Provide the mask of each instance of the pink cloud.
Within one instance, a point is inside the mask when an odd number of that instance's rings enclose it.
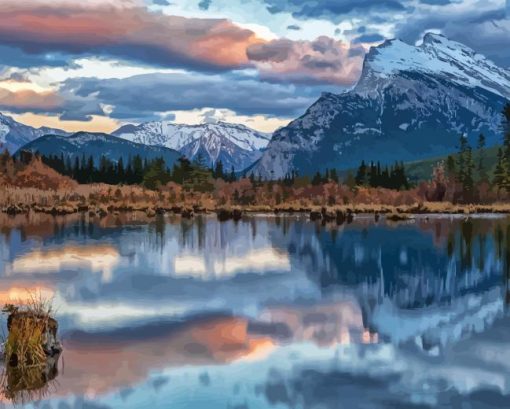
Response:
[[[47,92],[38,92],[31,90],[10,91],[0,87],[0,107],[6,108],[12,111],[18,112],[22,111],[45,112],[51,112],[60,108],[63,103],[62,99],[54,92],[49,91]]]
[[[269,41],[261,39],[251,30],[242,28],[227,19],[188,18],[149,11],[140,0],[101,1],[95,0],[84,2],[65,0],[34,0],[28,1],[4,0],[0,9],[0,44],[18,47],[29,53],[61,52],[66,53],[86,53],[138,60],[149,64],[198,70],[225,70],[256,67],[264,78],[277,81],[320,83],[351,85],[359,78],[364,50],[361,45],[352,45],[324,36],[312,41],[296,41],[281,39]]]
[[[138,59],[150,63],[172,66],[191,66],[191,68],[238,68],[249,64],[246,54],[246,48],[261,41],[252,31],[241,28],[226,19],[202,19],[171,16],[152,12],[131,2],[123,2],[127,7],[118,7],[109,2],[97,3],[95,7],[83,7],[77,2],[59,2],[54,6],[45,1],[25,2],[8,0],[0,9],[0,43],[21,47],[28,52],[56,51],[86,53],[108,53],[122,57]]]
[[[346,85],[351,85],[357,81],[361,72],[363,57],[365,51],[363,47],[358,45],[354,46],[322,35],[313,41],[293,41],[285,39],[279,39],[266,43],[253,45],[248,48],[247,55],[255,64],[263,77],[276,80],[286,80],[290,82],[319,82]]]

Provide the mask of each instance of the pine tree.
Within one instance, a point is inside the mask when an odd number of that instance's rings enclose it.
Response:
[[[333,182],[337,183],[339,182],[339,178],[338,175],[337,170],[333,168],[330,172],[330,178]]]
[[[446,162],[446,166],[447,176],[451,179],[455,179],[456,177],[456,173],[457,169],[456,168],[456,163],[455,159],[453,155],[449,155],[447,158]]]
[[[467,138],[463,135],[461,135],[459,141],[459,146],[456,165],[457,167],[457,175],[460,183],[463,183],[465,172],[465,160],[466,158],[465,153],[467,149],[468,144],[467,142]]]
[[[367,167],[364,160],[363,162],[362,160],[360,167],[359,167],[357,172],[355,178],[356,185],[365,185],[367,182]]]
[[[472,149],[468,144],[465,154],[465,171],[463,183],[463,187],[466,199],[471,200],[474,194],[474,182],[473,173],[475,166],[472,154]]]
[[[120,157],[117,163],[117,182],[120,183],[126,183],[125,172],[124,166],[124,162],[122,157]]]
[[[87,177],[86,179],[88,183],[94,182],[96,181],[95,176],[96,178],[96,172],[94,166],[94,159],[91,154],[87,162],[87,169],[86,174],[87,172]]]
[[[322,182],[322,176],[320,172],[318,170],[314,176],[313,175],[312,181],[312,185],[316,186],[321,184]]]
[[[370,170],[369,168],[368,182],[371,187],[376,187],[378,186],[377,175],[377,168],[373,161],[372,163],[371,161]]]
[[[223,164],[221,160],[218,160],[216,163],[215,168],[213,174],[214,178],[219,179],[224,179],[224,175]]]
[[[487,174],[485,166],[485,153],[486,139],[485,137],[482,133],[479,135],[477,148],[478,150],[478,161],[477,168],[479,180],[483,181],[487,179]]]
[[[326,168],[324,177],[323,179],[323,183],[328,183],[330,179],[330,172],[328,168]]]
[[[231,170],[229,177],[229,181],[231,182],[235,182],[237,179],[235,174],[235,170],[233,166],[232,165]]]
[[[504,187],[505,174],[504,163],[504,157],[502,148],[499,148],[498,150],[496,167],[495,168],[493,180],[493,184],[497,187],[498,191]]]
[[[166,168],[165,162],[163,158],[158,158],[149,163],[151,164],[147,163],[148,167],[146,172],[143,178],[143,185],[150,189],[155,189],[158,185],[162,185],[166,184],[170,180],[170,176]]]
[[[502,129],[503,131],[503,164],[504,174],[503,187],[508,191],[510,191],[510,103],[507,103],[504,108],[502,113],[503,115]]]

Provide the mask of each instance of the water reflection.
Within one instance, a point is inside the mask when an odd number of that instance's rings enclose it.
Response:
[[[164,216],[148,219],[142,214],[111,215],[97,222],[79,214],[66,217],[4,216],[0,244],[0,300],[6,302],[21,295],[23,288],[39,289],[55,296],[65,351],[66,370],[58,379],[60,387],[44,400],[47,407],[143,407],[149,400],[152,407],[214,408],[237,407],[261,408],[274,407],[335,408],[339,406],[376,408],[413,407],[487,407],[501,403],[510,392],[510,355],[507,308],[510,297],[510,223],[506,217],[420,217],[413,223],[375,223],[371,217],[359,217],[349,225],[321,225],[296,216],[255,216],[242,221],[219,223],[212,215],[190,220]]]

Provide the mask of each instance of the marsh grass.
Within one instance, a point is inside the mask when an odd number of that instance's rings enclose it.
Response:
[[[16,405],[23,405],[30,402],[39,401],[49,396],[58,387],[58,383],[55,378],[57,373],[56,368],[47,366],[43,367],[39,366],[34,366],[29,368],[8,368],[4,370],[0,378],[0,388],[2,395]]]
[[[4,342],[4,361],[5,367],[0,379],[0,387],[3,395],[14,403],[21,403],[44,398],[50,391],[51,385],[49,381],[53,381],[57,374],[58,357],[48,356],[44,348],[48,343],[48,337],[53,330],[56,337],[56,322],[52,317],[53,311],[53,300],[44,298],[41,294],[28,293],[26,300],[15,304],[6,304],[2,311],[8,315],[8,335]]]
[[[8,335],[4,345],[4,359],[7,365],[22,368],[45,365],[47,357],[43,347],[48,343],[47,335],[55,321],[51,316],[53,312],[53,300],[45,298],[41,295],[29,293],[26,301],[17,305],[11,304],[4,306],[3,312],[9,314],[8,321]]]

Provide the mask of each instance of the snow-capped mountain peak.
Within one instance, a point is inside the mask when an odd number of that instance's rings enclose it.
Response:
[[[44,135],[49,133],[61,135],[66,135],[70,134],[62,130],[44,127],[36,128],[17,122],[11,117],[0,113],[0,151],[6,149],[13,153],[17,151],[22,146]]]
[[[444,76],[450,81],[454,81],[461,85],[472,87],[480,87],[504,97],[510,97],[510,73],[499,67],[482,55],[462,44],[451,40],[439,34],[427,33],[424,37],[422,44],[418,46],[410,45],[398,39],[388,40],[379,46],[371,48],[365,60],[362,78],[357,87],[358,89],[364,86],[367,78],[373,79],[374,75],[380,78],[386,78],[397,75],[401,72],[417,72]]]
[[[237,170],[241,170],[247,167],[260,157],[262,150],[267,146],[271,135],[256,131],[244,125],[223,122],[207,123],[196,125],[175,124],[169,121],[154,121],[136,125],[127,125],[114,132],[114,135],[139,143],[163,146],[177,150],[192,159],[201,153],[209,164],[213,164],[221,160],[225,168],[229,170],[232,166]]]
[[[341,94],[323,94],[302,116],[276,132],[260,160],[249,171],[267,178],[280,178],[293,171],[309,175],[326,168],[347,169],[357,168],[362,160],[368,161],[375,160],[387,164],[396,161],[408,161],[449,154],[455,151],[459,135],[465,134],[473,147],[480,133],[484,133],[488,146],[500,142],[501,110],[510,97],[510,72],[464,45],[437,34],[427,34],[419,46],[408,44],[398,39],[389,40],[370,50],[365,59],[360,80],[352,89]]]

